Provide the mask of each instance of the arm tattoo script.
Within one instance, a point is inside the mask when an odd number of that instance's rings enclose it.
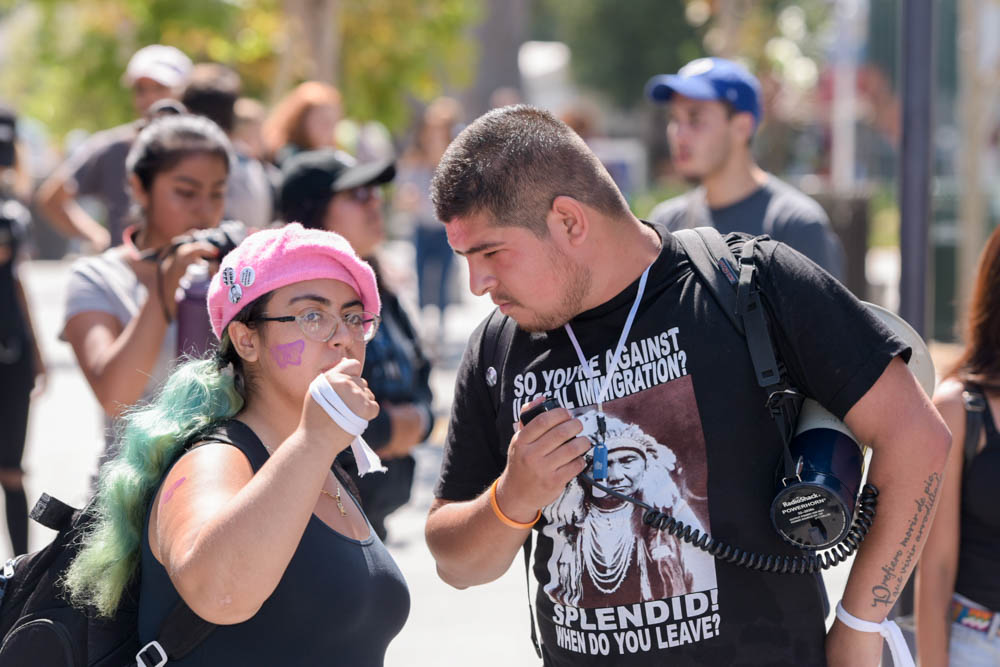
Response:
[[[882,575],[881,582],[872,588],[872,607],[883,606],[890,607],[900,593],[917,558],[920,546],[927,530],[941,480],[941,474],[934,472],[925,481],[922,494],[915,501],[915,512],[909,521],[902,540],[898,543],[896,551],[890,561],[881,567]]]

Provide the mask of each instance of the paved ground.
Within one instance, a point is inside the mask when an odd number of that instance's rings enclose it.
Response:
[[[489,585],[461,592],[439,581],[423,539],[423,524],[440,460],[441,446],[432,444],[418,448],[417,480],[411,503],[389,519],[389,546],[409,582],[413,605],[407,625],[389,648],[387,667],[454,666],[475,662],[480,667],[538,664],[529,642],[524,573],[518,558],[505,577]],[[26,482],[30,504],[43,490],[75,504],[86,499],[88,480],[102,445],[100,411],[67,346],[56,339],[62,315],[62,297],[69,264],[62,262],[36,262],[26,266],[24,272],[37,328],[41,334],[50,372],[48,390],[34,403],[25,463],[29,475]],[[433,375],[438,409],[444,416],[450,400],[455,367],[468,335],[489,308],[489,303],[466,296],[458,307],[450,310],[447,331],[439,338],[443,362]],[[831,600],[838,600],[848,570],[844,565],[828,579]],[[50,540],[51,532],[32,525],[31,548],[38,548]],[[0,538],[0,558],[11,555],[5,536]]]

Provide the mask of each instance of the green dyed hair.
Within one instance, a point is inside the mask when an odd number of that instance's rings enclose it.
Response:
[[[65,584],[74,605],[94,607],[103,617],[113,615],[127,586],[137,571],[140,561],[140,546],[148,508],[164,474],[179,452],[190,439],[219,420],[234,416],[244,403],[232,376],[221,370],[216,359],[188,361],[177,367],[153,402],[126,414],[119,452],[101,468],[97,495],[91,507],[95,520],[83,537],[83,545],[66,572]]]

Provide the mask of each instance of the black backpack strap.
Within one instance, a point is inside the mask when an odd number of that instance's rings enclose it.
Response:
[[[181,598],[162,623],[158,638],[142,647],[136,655],[137,667],[161,667],[170,661],[183,659],[196,648],[214,631],[217,626],[197,616]]]
[[[737,330],[746,337],[758,384],[762,387],[769,387],[781,383],[782,376],[775,354],[756,280],[755,245],[758,239],[753,237],[743,245],[740,258],[738,262],[720,232],[712,227],[700,227],[688,230],[680,230],[673,233],[686,252],[694,270]]]
[[[759,387],[767,387],[775,385],[782,381],[782,375],[778,366],[756,278],[756,269],[754,252],[757,239],[750,239],[743,246],[740,259],[740,272],[737,293],[738,311],[746,330],[746,336]]]
[[[986,398],[979,386],[972,384],[967,384],[962,396],[966,414],[963,462],[963,478],[967,472],[977,452],[979,440],[985,424],[985,412],[987,408]]]
[[[681,244],[686,253],[694,271],[712,295],[737,331],[742,335],[746,335],[739,315],[736,289],[739,283],[739,276],[736,260],[721,234],[714,227],[696,227],[698,228],[678,230],[672,234]]]
[[[499,309],[495,309],[488,317],[483,336],[482,365],[487,375],[487,382],[493,405],[499,415],[500,403],[500,395],[503,377],[503,372],[511,347],[517,324],[509,317],[501,313]]]
[[[793,435],[802,399],[801,394],[792,388],[777,360],[767,318],[756,279],[756,265],[755,248],[757,241],[765,237],[751,238],[743,244],[738,262],[721,233],[713,227],[698,227],[693,229],[674,232],[673,236],[680,242],[687,255],[695,273],[707,288],[735,328],[745,337],[758,385],[768,390],[767,406],[778,429],[784,445],[783,458],[786,478],[795,477],[794,464],[788,446]]]
[[[522,547],[526,577],[526,586],[528,602],[530,625],[530,635],[532,643],[538,658],[542,659],[542,654],[536,630],[536,625],[533,610],[533,603],[531,598],[530,575],[530,564],[532,545],[532,533],[529,534]]]
[[[64,532],[70,528],[79,510],[43,492],[29,514],[30,518],[42,525],[57,532]]]
[[[499,414],[503,373],[516,330],[516,323],[496,309],[490,315],[485,326],[481,361],[487,375],[487,383],[492,403],[497,414]],[[531,598],[530,573],[530,564],[532,544],[532,536],[530,532],[522,547],[524,562],[530,624],[530,637],[537,656],[542,658],[536,627],[533,603]]]

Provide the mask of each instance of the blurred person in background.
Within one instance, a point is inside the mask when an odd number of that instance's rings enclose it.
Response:
[[[443,153],[459,130],[463,113],[460,104],[452,98],[440,97],[431,102],[422,116],[415,133],[413,141],[401,158],[394,205],[401,212],[409,216],[413,227],[417,274],[419,285],[419,304],[427,322],[427,308],[432,305],[437,311],[437,321],[433,323],[428,338],[439,340],[443,333],[445,312],[449,299],[449,285],[454,259],[444,226],[438,221],[430,197],[431,178]]]
[[[187,81],[192,65],[190,59],[178,49],[163,45],[150,45],[139,50],[131,58],[121,80],[132,90],[133,104],[139,120],[94,134],[72,152],[69,158],[40,186],[37,195],[38,205],[48,221],[66,237],[84,239],[97,251],[121,244],[123,230],[127,223],[129,200],[125,162],[129,149],[145,122],[145,115],[152,105],[161,100],[178,97]],[[89,195],[96,198],[106,210],[106,227],[102,225],[80,206],[78,198]]]
[[[934,402],[952,433],[952,445],[939,498],[939,507],[917,570],[916,584],[917,646],[921,667],[1000,665],[1000,484],[1000,433],[994,416],[1000,414],[1000,228],[992,233],[981,257],[967,322],[967,341],[962,355],[935,392]]]
[[[229,135],[235,149],[247,156],[258,161],[264,160],[265,154],[263,139],[263,124],[267,114],[264,105],[257,100],[246,97],[239,97],[234,106],[234,129]]]
[[[31,396],[44,388],[46,370],[32,322],[25,292],[18,275],[18,264],[23,259],[30,215],[16,194],[17,184],[23,181],[23,165],[19,163],[15,112],[0,104],[0,425],[0,485],[3,489],[7,528],[14,554],[26,554],[28,545],[28,513],[21,464],[26,437]]]
[[[73,601],[110,616],[129,592],[138,597],[138,634],[141,645],[156,639],[164,622],[180,606],[215,626],[187,656],[169,665],[338,665],[346,667],[381,667],[387,646],[405,624],[411,599],[402,573],[367,521],[345,475],[334,466],[335,455],[348,447],[366,449],[353,435],[380,410],[361,374],[366,344],[378,328],[379,301],[373,272],[337,234],[290,225],[254,233],[224,258],[208,292],[207,307],[218,346],[213,357],[179,365],[154,402],[128,414],[119,455],[103,468],[95,509],[100,518],[68,570],[65,581]],[[169,661],[152,646],[146,646],[140,665],[164,665]],[[335,419],[320,401],[340,401]]]
[[[280,167],[286,159],[297,152],[335,147],[335,132],[337,124],[342,119],[342,105],[340,92],[330,85],[316,81],[307,81],[296,87],[277,104],[263,124],[263,140],[268,159]]]
[[[207,241],[193,241],[187,236],[191,231],[216,227],[222,219],[228,174],[231,162],[229,142],[220,128],[208,119],[190,115],[171,115],[153,120],[137,137],[126,159],[130,188],[136,205],[135,222],[124,233],[124,244],[93,257],[81,258],[73,265],[67,287],[65,318],[60,338],[71,344],[78,363],[108,419],[106,442],[109,448],[114,438],[113,419],[139,400],[147,398],[161,385],[178,355],[175,293],[191,265],[208,263],[209,270],[217,266],[218,248]]]
[[[241,91],[242,83],[238,74],[230,68],[217,63],[199,63],[194,66],[187,86],[181,98],[190,113],[207,117],[218,125],[232,141],[236,123],[236,105]],[[252,228],[263,228],[273,220],[273,194],[267,172],[258,160],[242,152],[241,145],[233,142],[233,161],[226,191],[225,218],[239,221]]]
[[[367,260],[374,270],[382,303],[381,324],[375,336],[367,345],[363,375],[380,406],[379,414],[369,424],[364,436],[388,468],[386,474],[358,477],[354,458],[345,452],[338,459],[355,479],[366,514],[380,538],[386,540],[385,517],[409,501],[416,463],[410,452],[430,435],[433,426],[432,395],[429,380],[431,367],[423,353],[415,330],[396,293],[381,270],[377,252],[385,237],[380,186],[394,179],[395,167],[390,159],[357,165],[345,162],[336,150],[302,152],[286,161],[281,191],[281,204],[284,220],[301,222],[305,227],[336,232],[348,240],[359,256]]]
[[[664,224],[670,231],[699,226],[715,226],[722,234],[741,232],[753,235],[765,234],[792,247],[808,257],[839,279],[844,276],[844,255],[842,246],[821,206],[817,202],[757,166],[753,156],[751,142],[762,120],[761,88],[758,79],[738,63],[720,58],[701,58],[688,63],[676,75],[657,75],[647,83],[646,93],[655,102],[670,104],[667,136],[674,168],[679,175],[698,186],[694,191],[658,204],[649,215],[649,220]]]

